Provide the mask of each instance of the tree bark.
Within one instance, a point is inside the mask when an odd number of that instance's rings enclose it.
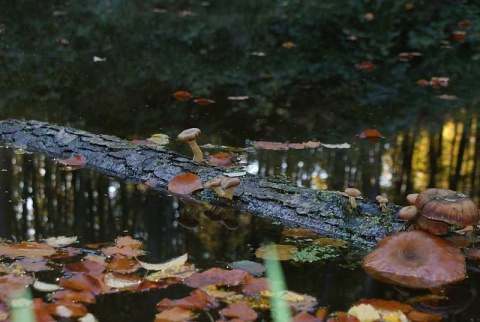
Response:
[[[273,220],[291,226],[312,229],[325,236],[345,239],[355,243],[372,245],[385,236],[405,228],[405,222],[397,217],[399,206],[390,204],[388,213],[382,213],[376,201],[365,199],[357,199],[358,208],[354,209],[350,206],[348,198],[335,191],[316,190],[299,187],[287,182],[280,182],[254,175],[247,174],[242,177],[240,186],[235,189],[233,200],[217,197],[212,190],[200,190],[187,197],[212,204],[231,208],[238,211]],[[43,154],[53,158],[66,158],[76,154],[84,155],[87,160],[86,167],[107,175],[115,177],[137,184],[152,178],[157,180],[156,190],[167,191],[168,182],[180,173],[190,172],[199,176],[202,182],[223,174],[222,168],[205,163],[195,163],[192,159],[169,150],[135,144],[110,135],[98,135],[79,130],[43,122],[9,119],[0,121],[0,141],[13,147]]]

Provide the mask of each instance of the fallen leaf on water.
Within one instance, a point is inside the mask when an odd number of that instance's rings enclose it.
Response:
[[[460,27],[464,28],[468,28],[471,24],[470,22],[466,20],[463,20],[459,22],[458,25]]]
[[[232,318],[236,318],[241,320],[242,321],[253,321],[257,319],[258,315],[252,308],[251,309],[247,303],[247,302],[242,301],[242,302],[233,303],[229,304],[226,308],[220,311],[220,314],[225,317]]]
[[[291,41],[287,41],[283,43],[282,46],[283,47],[288,49],[292,49],[292,48],[296,47],[296,44]]]
[[[46,283],[38,280],[34,280],[36,281],[33,284],[33,288],[41,292],[52,292],[57,291],[60,287],[59,285],[55,284]]]
[[[420,86],[425,87],[425,86],[429,86],[429,82],[425,79],[419,79],[416,83]]]
[[[77,238],[76,236],[68,237],[64,236],[61,236],[57,237],[52,237],[48,238],[45,240],[48,245],[54,247],[60,247],[67,246],[76,242],[77,242]]]
[[[180,194],[188,195],[192,193],[197,190],[203,189],[203,186],[199,177],[192,173],[184,173],[174,177],[169,181],[168,186],[168,190],[173,193]]]
[[[197,289],[197,290],[192,291],[190,295],[181,299],[173,300],[166,298],[162,299],[161,301],[157,303],[157,309],[163,309],[175,307],[179,307],[189,309],[195,309],[193,308],[201,309],[209,307],[217,307],[219,304],[216,299],[210,296],[202,290]]]
[[[64,159],[57,159],[57,162],[62,165],[64,166],[77,167],[81,167],[85,165],[86,165],[87,161],[86,157],[82,155],[75,155],[71,157]]]
[[[230,96],[228,97],[227,98],[227,99],[235,101],[240,101],[249,99],[249,96]]]
[[[431,79],[429,83],[430,86],[437,89],[441,87],[448,87],[449,83],[449,78],[447,77],[431,77]]]
[[[458,97],[456,95],[442,94],[443,95],[436,96],[436,98],[449,101],[457,100]]]
[[[37,272],[42,271],[51,270],[51,267],[47,265],[47,260],[43,257],[23,257],[25,258],[18,259],[17,262],[25,271],[32,272]]]
[[[0,256],[7,256],[13,258],[21,256],[30,257],[50,256],[56,253],[56,249],[44,243],[30,242],[23,242],[16,244],[0,244]]]
[[[102,290],[102,286],[99,280],[92,276],[85,273],[75,273],[70,276],[66,277],[62,277],[59,281],[59,285],[63,287],[79,291],[83,291],[86,290],[91,292],[95,294],[99,294]]]
[[[454,39],[456,42],[460,42],[464,41],[467,37],[467,33],[465,31],[461,30],[457,30],[452,32]]]
[[[292,259],[297,251],[297,247],[292,245],[270,244],[268,244],[257,249],[255,253],[256,257],[258,258],[274,260],[288,260]]]
[[[129,258],[120,254],[117,254],[111,261],[106,264],[106,269],[108,270],[117,272],[122,273],[131,273],[136,271],[140,266],[138,262],[134,259],[133,258]]]
[[[157,264],[153,264],[140,261],[137,262],[144,268],[144,269],[153,271],[166,270],[171,269],[175,267],[184,265],[188,259],[188,253],[186,253],[178,257],[172,259],[166,262]]]
[[[212,268],[208,270],[201,273],[195,273],[193,274],[185,280],[185,284],[191,287],[201,288],[206,286],[213,285],[224,285],[235,286],[241,284],[244,280],[249,274],[243,271],[234,269],[233,270],[229,270],[218,268]]]
[[[78,318],[86,315],[88,312],[86,308],[83,304],[79,303],[74,303],[70,301],[66,300],[60,300],[53,303],[45,303],[44,306],[47,311],[52,315],[64,318]]]
[[[320,145],[326,148],[330,148],[345,149],[351,148],[351,145],[347,143],[333,144],[325,144],[323,143]]]
[[[78,291],[67,289],[63,290],[57,291],[52,294],[52,298],[56,300],[60,300],[63,299],[76,302],[80,302],[88,304],[95,304],[96,302],[96,298],[94,294],[92,292],[88,291]]]
[[[163,279],[172,278],[185,279],[192,275],[192,274],[196,273],[196,270],[194,265],[190,264],[191,265],[183,265],[171,267],[171,268],[158,271],[147,276],[147,280],[152,281],[159,281]]]
[[[153,135],[146,140],[155,144],[155,145],[162,146],[168,145],[170,142],[170,138],[168,135],[160,133],[153,134]]]
[[[99,278],[102,274],[105,269],[105,257],[100,257],[104,260],[99,260],[100,256],[93,257],[93,254],[85,257],[84,261],[69,263],[65,264],[64,270],[67,274],[76,273],[86,273],[94,277]],[[92,260],[93,258],[97,258],[96,260]]]
[[[218,153],[211,155],[207,157],[208,162],[214,165],[224,167],[232,165],[233,161],[234,155],[230,153],[226,153],[222,152],[223,153]]]
[[[291,322],[321,322],[322,320],[308,313],[304,312],[296,314],[292,317]]]
[[[111,288],[118,289],[133,288],[137,286],[141,281],[141,277],[133,275],[129,275],[114,273],[107,273],[104,277],[104,282],[106,286]]]
[[[134,249],[141,249],[143,246],[143,242],[140,241],[132,238],[131,236],[120,236],[115,239],[115,244],[119,247],[129,246]]]
[[[314,238],[318,236],[316,232],[313,231],[308,229],[292,228],[287,228],[282,231],[281,235],[284,237],[292,238],[296,239],[309,238]]]
[[[259,148],[269,150],[282,150],[297,149],[301,149],[318,148],[321,144],[320,142],[316,141],[311,141],[300,143],[290,143],[286,142],[284,143],[280,142],[260,141],[251,141],[251,145],[257,148]]]
[[[193,97],[192,96],[189,92],[185,91],[176,91],[176,92],[172,94],[175,99],[179,101],[184,101],[188,100]]]
[[[268,279],[267,278],[263,278],[247,277],[245,282],[242,288],[242,292],[244,295],[251,296],[256,296],[260,294],[260,293],[269,289]]]
[[[373,62],[369,61],[364,61],[360,63],[355,65],[355,68],[359,70],[367,71],[368,72],[372,72],[376,69],[376,65]]]
[[[365,139],[369,142],[376,142],[384,137],[382,135],[378,130],[374,129],[367,129],[361,132],[362,133],[357,134],[357,138],[361,139]]]
[[[413,59],[414,57],[418,57],[422,56],[422,54],[418,52],[403,52],[398,54],[398,60],[403,61],[409,61]]]
[[[174,308],[164,310],[156,315],[154,321],[157,322],[180,322],[189,321],[193,320],[196,316],[193,312],[187,309],[182,308],[178,307],[174,307]]]
[[[238,261],[228,264],[229,268],[233,269],[237,269],[245,271],[251,274],[251,275],[258,276],[262,275],[265,271],[266,270],[265,266],[259,263],[247,260],[240,260],[242,261]]]
[[[93,62],[104,62],[108,59],[106,57],[102,57],[94,56],[93,58]]]
[[[116,254],[120,254],[129,257],[136,257],[143,254],[142,250],[134,249],[130,246],[119,247],[117,246],[113,246],[105,249],[102,249],[103,254],[107,256],[111,256]]]
[[[206,106],[214,103],[216,102],[210,99],[202,98],[196,98],[198,99],[194,99],[194,103],[198,104],[199,105]]]

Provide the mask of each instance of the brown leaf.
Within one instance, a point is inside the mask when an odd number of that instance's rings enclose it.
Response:
[[[115,240],[116,245],[119,247],[129,246],[135,249],[141,249],[143,246],[143,242],[140,241],[132,238],[131,236],[120,236],[122,237],[117,237]]]
[[[198,308],[196,309],[201,309],[209,307],[216,307],[220,304],[214,298],[208,295],[203,291],[199,289],[192,291],[191,295],[181,299],[176,300],[172,300],[167,298],[162,299],[157,305],[157,309],[162,309],[175,307],[179,307],[189,309]]]
[[[106,264],[107,271],[108,270],[109,270],[121,273],[130,273],[134,272],[140,268],[140,265],[135,259],[126,257],[126,256],[119,254],[117,254],[111,261]]]
[[[47,260],[43,257],[35,257],[37,258],[29,257],[24,257],[26,258],[18,259],[17,261],[23,268],[25,271],[32,272],[37,272],[42,271],[49,270],[52,268],[47,265]]]
[[[366,129],[357,135],[357,138],[361,139],[365,139],[369,142],[375,142],[384,137],[382,135],[378,130],[374,129]]]
[[[63,287],[68,288],[79,291],[85,291],[83,290],[89,291],[95,294],[99,294],[102,290],[102,285],[98,279],[92,276],[85,273],[76,273],[68,277],[62,277],[59,281],[59,285]]]
[[[245,295],[250,296],[254,296],[258,295],[263,291],[265,291],[269,289],[268,279],[267,278],[263,278],[247,277],[241,292]]]
[[[206,106],[214,103],[216,102],[210,99],[202,98],[198,98],[194,100],[194,104],[195,102],[196,104]]]
[[[297,314],[294,316],[293,316],[291,321],[294,322],[322,322],[323,320],[308,313],[304,312]]]
[[[176,92],[172,94],[175,99],[179,101],[184,101],[188,100],[193,97],[192,96],[189,92],[185,91],[176,91]]]
[[[368,72],[372,72],[376,69],[376,65],[370,61],[364,61],[360,63],[355,65],[355,68],[359,70],[367,71]]]
[[[225,317],[232,318],[238,318],[244,321],[253,321],[257,319],[258,315],[253,309],[248,306],[247,302],[243,301],[240,302],[232,303],[227,306],[228,307],[220,311],[220,314]]]
[[[239,270],[229,270],[218,268],[212,268],[208,270],[201,273],[195,273],[193,274],[185,280],[185,284],[191,287],[200,288],[211,285],[227,285],[234,286],[238,285],[244,281],[244,280],[249,274],[243,271]]]
[[[255,254],[257,258],[277,260],[288,260],[292,259],[297,250],[297,247],[292,245],[269,244],[261,247],[256,250]]]
[[[51,315],[66,318],[77,318],[85,316],[88,312],[86,308],[83,304],[79,303],[74,303],[68,300],[60,300],[53,303],[46,303],[44,306],[45,308]]]
[[[57,291],[52,294],[52,298],[56,300],[60,300],[62,299],[70,301],[86,303],[87,304],[95,304],[96,300],[95,296],[92,292],[84,290],[85,291],[77,291],[69,289],[67,289],[63,290]]]
[[[65,265],[65,271],[67,274],[80,273],[86,273],[96,278],[100,278],[102,274],[105,269],[105,265],[96,261],[88,259],[85,259],[84,261],[78,262],[69,263]]]
[[[234,156],[233,154],[229,153],[217,153],[207,157],[208,162],[214,165],[224,167],[232,165],[232,160]]]
[[[136,257],[142,254],[142,252],[129,246],[120,247],[114,246],[103,249],[102,250],[103,254],[107,255],[105,256],[110,256],[118,254],[123,255],[129,257]]]
[[[192,193],[197,190],[203,189],[203,186],[199,177],[192,173],[185,173],[178,175],[171,179],[168,184],[168,190],[173,193],[180,194],[188,195]]]
[[[60,164],[64,166],[69,166],[80,167],[86,165],[87,161],[86,157],[82,155],[75,155],[71,157],[64,159],[59,159],[56,161]]]

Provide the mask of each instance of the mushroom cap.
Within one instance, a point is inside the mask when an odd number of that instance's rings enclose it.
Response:
[[[400,209],[398,213],[399,218],[403,219],[404,220],[410,220],[414,218],[417,215],[418,211],[416,207],[412,205],[410,206],[406,206]]]
[[[221,187],[225,189],[231,188],[239,185],[241,180],[235,177],[228,177],[223,179],[222,179],[221,183]]]
[[[381,196],[377,196],[377,198],[376,199],[379,204],[385,204],[389,202],[388,198]]]
[[[448,232],[448,224],[442,221],[430,220],[423,216],[419,216],[414,225],[416,229],[422,230],[430,233],[436,235],[446,235]]]
[[[412,288],[430,288],[463,280],[466,274],[466,266],[465,259],[460,249],[451,245],[446,241],[441,238],[419,230],[395,233],[381,240],[377,245],[376,249],[367,255],[363,260],[362,264],[367,273],[380,281]]]
[[[200,135],[201,131],[200,129],[196,128],[191,128],[183,131],[177,136],[178,140],[183,141],[190,141],[195,139]]]
[[[422,215],[428,219],[442,221],[450,224],[464,226],[473,225],[478,223],[480,218],[476,204],[467,196],[461,193],[452,190],[446,189],[429,188],[418,194],[415,205],[421,211]]]
[[[204,184],[204,187],[207,189],[211,189],[216,187],[220,187],[223,178],[218,177],[216,178],[211,179]]]
[[[360,197],[361,195],[361,191],[355,188],[347,188],[343,191],[346,193],[350,196],[353,197]]]
[[[418,193],[414,193],[412,194],[408,194],[406,197],[406,199],[409,205],[415,205],[416,201],[417,198],[419,194]]]

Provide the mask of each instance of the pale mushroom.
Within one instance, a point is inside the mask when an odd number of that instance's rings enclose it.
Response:
[[[221,180],[221,186],[224,190],[225,188],[225,193],[224,197],[228,199],[232,199],[233,197],[233,189],[240,184],[240,179],[233,177],[228,177]]]
[[[191,128],[183,131],[177,136],[178,140],[189,143],[194,155],[193,160],[196,162],[202,162],[203,160],[203,154],[195,140],[200,134],[201,130],[197,128]]]
[[[217,177],[208,181],[204,184],[204,188],[207,189],[213,189],[219,197],[223,197],[225,196],[225,192],[222,188],[221,186],[222,180],[225,177]]]
[[[357,205],[355,199],[356,198],[361,196],[361,191],[355,188],[348,188],[343,191],[348,195],[349,199],[350,206],[354,209],[358,208],[357,207]]]
[[[389,202],[388,198],[380,195],[376,197],[377,202],[379,203],[381,210],[383,213],[388,212],[387,203]]]

